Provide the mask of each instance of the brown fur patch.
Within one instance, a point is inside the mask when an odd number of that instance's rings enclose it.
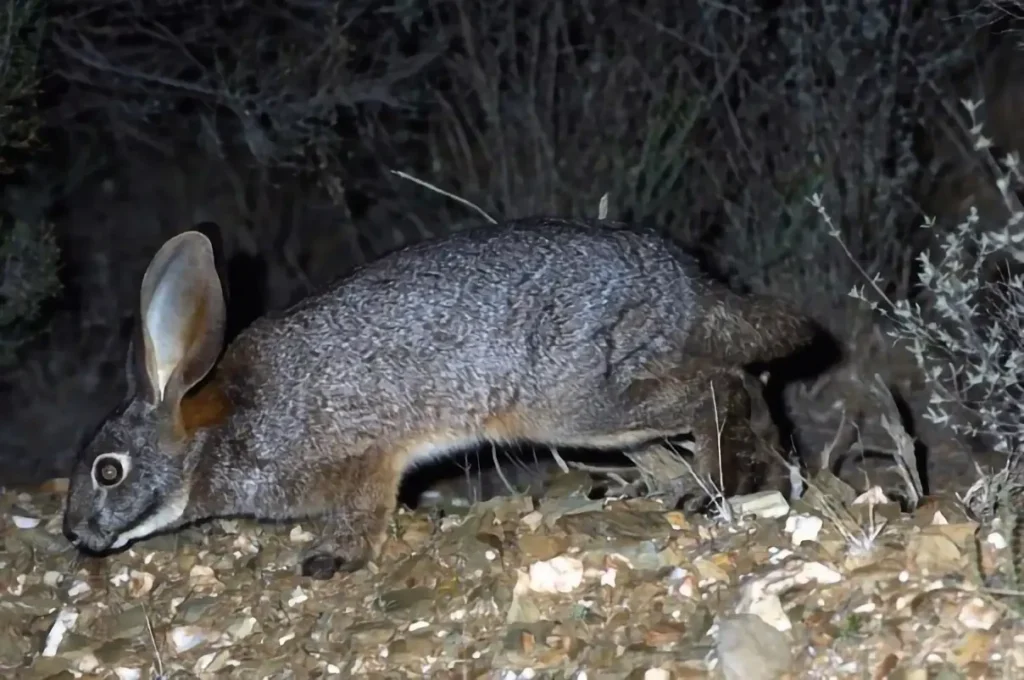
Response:
[[[189,317],[187,332],[184,339],[184,347],[191,348],[202,342],[206,331],[207,323],[208,303],[205,295],[200,293],[189,297],[194,297],[195,301]]]
[[[205,295],[199,293],[193,295],[194,301],[183,340],[185,354],[183,358],[182,375],[185,385],[199,378],[195,374],[204,369],[206,349],[204,345],[207,341],[206,336],[209,324],[208,313],[209,304]]]
[[[512,441],[529,438],[529,429],[519,413],[512,411],[494,413],[485,418],[483,424],[485,435],[488,439],[500,441]]]
[[[215,426],[224,422],[232,411],[232,403],[220,385],[214,380],[194,392],[184,397],[180,403],[178,420],[180,428],[180,434],[187,437],[199,429]]]

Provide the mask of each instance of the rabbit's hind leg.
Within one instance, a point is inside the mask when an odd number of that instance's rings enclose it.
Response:
[[[662,371],[633,381],[625,392],[624,414],[632,424],[651,430],[659,430],[670,436],[691,432],[695,440],[694,471],[726,497],[771,488],[787,493],[788,469],[779,455],[778,433],[767,411],[760,382],[740,369],[706,366],[683,371]],[[686,479],[687,494],[683,494],[683,508],[693,510],[705,504],[708,499],[701,486]]]

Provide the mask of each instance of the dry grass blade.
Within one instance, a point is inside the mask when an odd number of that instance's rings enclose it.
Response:
[[[849,510],[843,500],[799,472],[775,450],[774,454],[790,468],[791,475],[799,478],[807,491],[814,491],[818,509],[834,526],[847,543],[858,553],[871,552],[878,538],[887,525],[887,521],[876,522],[873,504],[869,505],[868,527],[864,527]],[[845,433],[852,430],[844,414],[827,452],[823,452],[818,458],[824,462],[834,463],[833,456],[840,443],[846,441]],[[822,473],[832,476],[831,466],[822,467]]]
[[[724,428],[724,424],[720,419],[716,393],[713,383],[709,383],[713,407],[716,430],[716,451],[719,475],[719,484],[717,488],[709,481],[709,487],[702,487],[712,500],[721,517],[726,521],[731,523],[736,519],[731,506],[724,498],[724,472],[722,462],[722,435]],[[694,474],[695,479],[700,483],[700,479]]]
[[[444,190],[430,183],[415,177],[402,171],[394,170],[390,170],[391,173],[425,187],[441,195],[451,199],[477,212],[492,224],[497,224],[497,220],[492,217],[485,211],[477,205],[466,199]]]
[[[153,630],[150,616],[144,604],[142,606],[148,635],[152,646],[157,672],[157,680],[162,680],[166,677],[164,671],[164,667],[163,663]]]
[[[975,469],[979,478],[964,492],[957,494],[958,499],[976,516],[984,522],[990,519],[1024,493],[1024,474],[1022,474],[1024,459],[1019,453],[1009,456],[1003,467],[995,473],[988,473],[975,462]]]
[[[840,500],[818,489],[820,502],[819,509],[836,528],[855,554],[869,553],[875,548],[877,540],[885,528],[888,522],[884,519],[877,523],[874,509],[874,504],[869,502],[868,509],[868,526],[864,528]]]
[[[897,465],[897,470],[904,481],[912,508],[916,508],[924,491],[917,467],[916,451],[914,441],[900,421],[898,407],[882,376],[876,373],[872,390],[886,406],[888,411],[896,417],[891,419],[883,413],[880,423],[896,446],[896,452],[893,457]]]
[[[491,451],[492,460],[494,464],[496,473],[499,477],[508,492],[513,495],[521,493],[507,478],[502,469],[501,463],[498,458],[496,446],[492,444]]]
[[[569,473],[569,467],[563,457],[559,453],[556,448],[553,447],[551,450],[551,454],[554,460],[563,473]]]
[[[840,422],[832,439],[819,456],[819,463],[820,469],[834,471],[834,465],[838,465],[849,450],[856,437],[854,428],[848,421],[846,407],[840,406]]]

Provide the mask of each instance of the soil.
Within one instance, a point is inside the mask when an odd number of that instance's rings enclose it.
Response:
[[[690,516],[647,497],[593,498],[594,474],[554,471],[538,493],[500,495],[479,503],[447,502],[396,513],[380,559],[360,571],[321,582],[299,576],[297,560],[314,527],[221,520],[140,542],[108,558],[86,558],[73,551],[60,532],[63,479],[29,490],[8,490],[0,499],[0,676],[12,678],[425,678],[737,678],[1010,678],[1024,674],[1024,638],[1009,527],[996,520],[980,526],[954,496],[929,496],[912,512],[902,512],[877,486],[860,495],[834,477],[818,474],[803,497],[789,505],[777,494],[729,500],[732,512]]]

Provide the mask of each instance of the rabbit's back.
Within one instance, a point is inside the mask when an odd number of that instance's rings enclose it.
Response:
[[[290,433],[307,435],[317,413],[337,413],[339,426],[369,433],[381,428],[422,427],[424,419],[442,423],[516,407],[553,410],[600,408],[602,395],[621,388],[650,362],[681,351],[687,330],[694,320],[696,299],[696,265],[681,251],[655,234],[573,221],[548,219],[475,230],[392,253],[284,312],[258,321],[238,338],[224,359],[242,375],[238,385],[253,410],[291,420]]]

